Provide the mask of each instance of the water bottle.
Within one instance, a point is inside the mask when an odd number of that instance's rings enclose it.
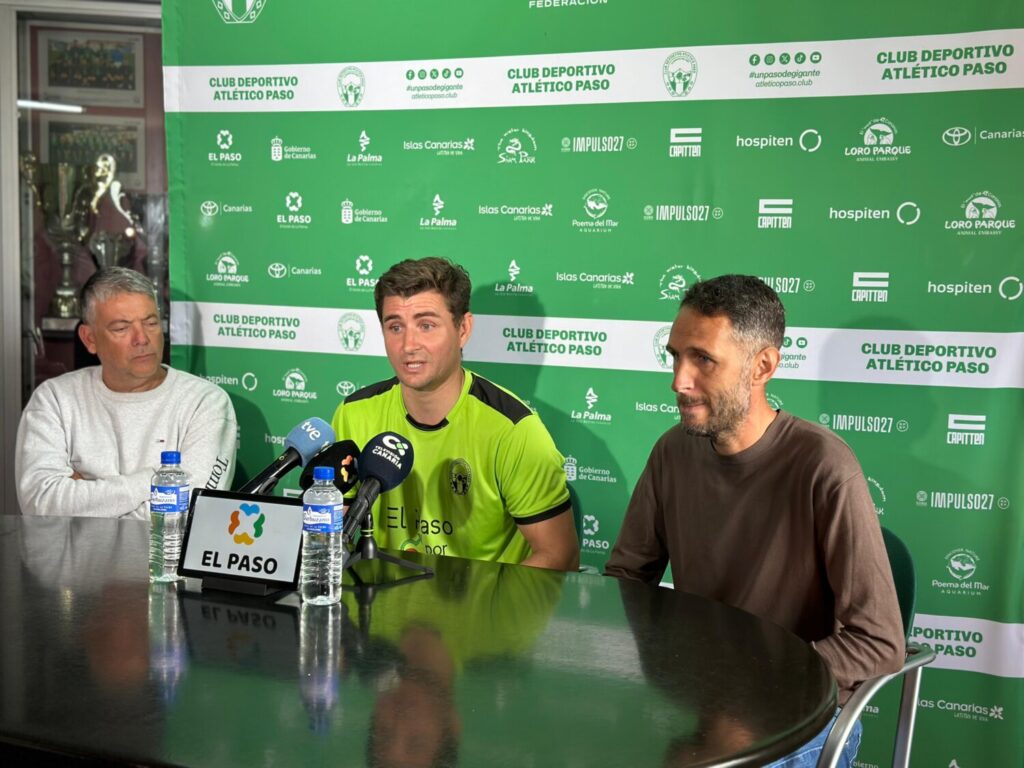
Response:
[[[299,667],[300,695],[309,717],[310,729],[321,734],[329,731],[332,712],[338,703],[340,686],[341,622],[342,604],[324,606],[312,605],[306,602],[300,608]]]
[[[341,594],[343,502],[343,494],[333,485],[334,473],[333,467],[314,467],[314,484],[303,494],[303,530],[300,577],[300,595],[302,600],[313,605],[327,605],[339,602]]]
[[[178,580],[177,570],[181,549],[182,540],[189,507],[190,483],[188,476],[180,467],[180,453],[176,451],[161,452],[161,466],[154,475],[151,482],[150,510],[151,514],[150,555],[150,580],[156,582],[168,582]]]

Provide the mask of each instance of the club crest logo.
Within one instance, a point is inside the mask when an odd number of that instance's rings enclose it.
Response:
[[[343,348],[347,352],[357,352],[362,346],[365,336],[366,330],[365,323],[359,315],[354,313],[345,313],[340,318],[338,324],[338,330],[339,338]]]
[[[652,342],[655,359],[659,367],[665,370],[671,370],[673,366],[673,361],[671,356],[667,350],[667,344],[671,331],[671,326],[664,326],[656,332]]]
[[[667,58],[663,66],[663,78],[666,89],[671,96],[679,98],[688,96],[692,91],[696,81],[698,72],[698,66],[695,57],[687,51],[676,51]]]
[[[352,66],[346,66],[340,72],[337,79],[337,90],[343,106],[347,108],[355,108],[361,104],[365,93],[365,75],[359,68]]]
[[[452,460],[449,467],[449,486],[453,494],[460,496],[464,496],[468,495],[471,485],[472,479],[472,471],[468,462],[460,458]]]
[[[213,0],[213,4],[223,22],[230,24],[244,24],[253,23],[259,16],[268,0]]]
[[[265,515],[261,512],[258,504],[244,503],[231,513],[228,531],[235,543],[250,546],[254,544],[255,540],[261,537],[264,531]]]

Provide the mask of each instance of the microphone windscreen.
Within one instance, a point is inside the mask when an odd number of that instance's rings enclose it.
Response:
[[[352,489],[359,480],[358,467],[358,459],[360,452],[358,445],[353,440],[343,440],[333,444],[314,457],[306,466],[301,474],[299,483],[302,490],[308,489],[313,483],[313,468],[319,466],[328,466],[334,468],[334,484],[342,493],[346,493]]]
[[[380,484],[380,492],[386,492],[400,485],[410,473],[414,458],[412,445],[405,437],[393,432],[385,432],[377,435],[368,442],[359,457],[359,471],[361,479],[376,478]]]
[[[325,421],[316,417],[304,421],[292,429],[285,439],[285,447],[294,449],[300,456],[301,460],[300,465],[304,466],[323,449],[335,441],[335,433],[332,427]]]

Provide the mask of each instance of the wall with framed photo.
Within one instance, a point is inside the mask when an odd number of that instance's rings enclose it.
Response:
[[[111,154],[116,160],[116,177],[127,189],[141,191],[146,190],[146,141],[145,120],[140,117],[69,115],[45,113],[40,116],[40,160],[44,163],[66,163],[74,165],[93,165],[100,154]]]
[[[73,332],[79,312],[69,299],[99,265],[118,264],[146,274],[157,284],[165,314],[167,306],[166,172],[160,26],[103,25],[96,20],[66,21],[37,19],[21,21],[19,57],[19,99],[31,102],[20,107],[19,161],[25,181],[27,231],[22,240],[23,274],[31,280],[30,305],[23,320],[39,340],[35,352],[26,359],[26,396],[40,381],[76,367]],[[76,212],[74,232],[55,232],[54,188],[58,165],[78,167],[70,194],[84,200],[85,209]],[[114,157],[114,169],[104,156]]]
[[[39,31],[37,42],[37,55],[39,79],[39,93],[42,100],[73,103],[85,106],[100,106],[143,107],[145,102],[144,57],[144,36],[139,34],[126,34],[84,29],[55,30],[48,29]]]

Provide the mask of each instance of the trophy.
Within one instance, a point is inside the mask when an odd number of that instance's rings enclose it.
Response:
[[[99,268],[120,265],[135,246],[135,239],[138,234],[145,234],[138,216],[125,205],[129,197],[122,190],[122,183],[115,178],[117,169],[115,158],[109,154],[102,154],[97,159],[94,167],[95,179],[94,193],[89,208],[94,215],[99,213],[99,206],[104,195],[108,193],[115,210],[127,223],[122,233],[97,229],[88,240],[88,246]]]
[[[78,289],[71,276],[76,246],[83,244],[93,228],[95,215],[88,202],[95,184],[95,172],[92,166],[64,163],[40,164],[34,154],[26,153],[20,157],[20,170],[44,219],[45,230],[60,257],[61,277],[48,310],[50,316],[62,319],[78,318],[80,311]]]

